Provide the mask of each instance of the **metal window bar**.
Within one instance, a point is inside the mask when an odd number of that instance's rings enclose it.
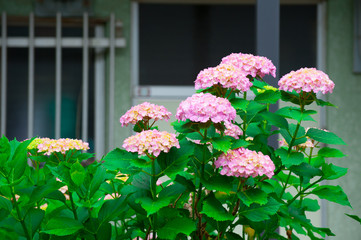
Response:
[[[75,37],[62,37],[62,18],[60,13],[56,14],[56,37],[35,37],[35,28],[34,13],[29,14],[29,37],[7,37],[7,16],[5,12],[2,12],[1,21],[2,24],[1,29],[2,35],[0,40],[1,50],[1,95],[0,130],[2,135],[6,135],[7,81],[7,48],[28,48],[29,52],[28,61],[29,74],[28,79],[28,138],[33,137],[34,125],[34,82],[35,48],[55,48],[56,54],[55,64],[56,66],[55,78],[56,84],[55,94],[56,98],[55,133],[56,138],[61,137],[61,74],[62,48],[83,48],[83,60],[82,113],[82,137],[84,141],[88,141],[88,116],[89,84],[89,77],[88,73],[89,69],[89,48],[95,48],[98,55],[96,58],[96,69],[100,69],[104,68],[104,61],[99,59],[104,57],[104,49],[109,49],[109,100],[109,113],[108,144],[109,148],[113,148],[114,134],[114,118],[115,56],[115,48],[124,48],[126,44],[124,38],[115,38],[115,15],[110,13],[110,31],[108,38],[104,37],[104,33],[99,34],[92,38],[89,38],[89,18],[87,13],[83,13],[83,36],[79,38]],[[96,73],[95,82],[95,88],[96,100],[104,104],[95,104],[95,114],[103,112],[105,107],[104,74]],[[95,132],[95,137],[100,139],[95,139],[95,150],[99,149],[104,152],[104,137],[99,134],[104,131],[104,120],[105,114],[102,114],[102,120],[96,115]]]

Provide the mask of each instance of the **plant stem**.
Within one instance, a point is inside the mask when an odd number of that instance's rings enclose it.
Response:
[[[290,206],[300,195],[304,194],[304,192],[315,185],[323,180],[322,176],[321,178],[311,184],[298,193],[296,196],[287,203],[287,206]]]
[[[71,203],[71,207],[75,220],[78,220],[78,218],[75,206],[72,195],[72,192],[69,191],[69,199]]]
[[[151,192],[154,202],[156,199],[157,194],[156,191],[156,182],[155,165],[155,160],[153,157],[152,162],[152,167],[151,184]],[[156,235],[156,214],[155,212],[152,216],[153,234],[153,239],[155,239]]]
[[[288,178],[287,176],[286,182],[284,186],[280,195],[280,198],[282,198],[283,194],[284,194],[286,189],[291,175],[291,171],[289,171]]]

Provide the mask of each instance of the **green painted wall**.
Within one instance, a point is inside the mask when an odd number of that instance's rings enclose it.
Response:
[[[328,211],[327,218],[329,226],[337,236],[330,239],[361,239],[361,229],[360,224],[344,215],[345,212],[361,216],[361,149],[360,145],[361,127],[361,108],[360,104],[361,100],[361,74],[353,74],[353,0],[328,0],[328,4],[327,55],[327,72],[331,78],[335,83],[334,93],[329,95],[329,100],[340,108],[331,108],[327,110],[327,122],[329,129],[337,133],[349,145],[340,147],[340,149],[349,156],[341,160],[333,161],[337,165],[348,168],[348,174],[336,182],[345,190],[348,195],[354,210],[334,204],[328,204]]]

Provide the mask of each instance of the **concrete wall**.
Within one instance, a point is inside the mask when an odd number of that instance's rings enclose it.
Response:
[[[334,93],[329,95],[329,100],[340,108],[329,108],[327,111],[327,122],[328,128],[338,134],[349,145],[340,147],[340,149],[349,156],[333,162],[340,166],[348,168],[348,174],[333,184],[337,184],[341,186],[349,197],[353,210],[349,208],[343,207],[332,203],[328,204],[328,213],[327,217],[329,226],[337,236],[330,239],[361,239],[361,228],[360,224],[344,215],[344,212],[361,216],[361,149],[360,144],[361,128],[360,124],[361,114],[361,75],[353,73],[353,0],[328,0],[328,21],[327,38],[328,42],[327,53],[327,72],[331,78],[335,83]]]

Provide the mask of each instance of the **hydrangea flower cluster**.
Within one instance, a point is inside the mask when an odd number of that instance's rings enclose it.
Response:
[[[195,81],[195,89],[205,89],[214,85],[220,84],[224,88],[231,88],[234,90],[238,90],[243,92],[249,90],[252,84],[247,77],[247,74],[239,68],[235,68],[232,64],[220,64],[220,65],[202,70],[198,75]]]
[[[274,77],[276,77],[276,68],[273,64],[272,61],[265,57],[259,56],[255,56],[251,54],[235,53],[233,53],[223,58],[222,59],[221,64],[231,64],[240,69],[246,74],[244,75],[250,75],[254,77],[258,76],[262,78],[266,75],[270,74]]]
[[[218,168],[222,167],[220,174],[229,176],[242,177],[247,178],[251,176],[254,177],[266,175],[270,179],[274,174],[275,166],[269,156],[264,155],[260,152],[252,151],[248,149],[242,148],[238,148],[233,150],[229,150],[225,155],[223,152],[215,162],[215,166]]]
[[[165,131],[161,132],[157,130],[147,130],[136,134],[124,140],[123,146],[127,151],[132,152],[138,152],[139,155],[143,155],[150,154],[156,157],[159,156],[160,152],[169,152],[170,148],[175,147],[180,148],[179,142],[176,138],[175,134],[172,134]]]
[[[332,93],[334,86],[334,82],[329,79],[328,75],[321,71],[314,68],[302,68],[296,71],[292,71],[284,76],[279,80],[278,85],[280,86],[279,90],[290,91],[295,90],[298,94],[302,91],[307,92],[315,92],[313,93],[321,92],[324,94],[328,93]]]
[[[204,123],[210,120],[215,123],[230,121],[235,119],[236,115],[236,110],[232,107],[230,102],[224,98],[217,97],[209,93],[199,93],[192,96],[181,102],[177,110],[176,117],[179,120],[184,121],[188,119],[193,122],[197,122]]]
[[[55,152],[61,153],[64,154],[69,150],[88,150],[89,148],[89,144],[81,140],[75,139],[63,138],[59,139],[41,138],[36,138],[26,147],[30,150],[33,149],[37,149],[39,153],[43,153],[44,155],[48,155],[48,156]]]
[[[232,122],[225,122],[226,131],[225,129],[224,133],[226,136],[230,136],[236,139],[239,139],[239,136],[243,134],[243,133],[239,126],[236,125],[231,123]]]
[[[144,103],[134,106],[123,115],[120,119],[120,123],[124,126],[128,126],[128,124],[136,124],[137,122],[145,119],[146,120],[152,119],[155,121],[163,119],[167,121],[168,121],[170,117],[172,114],[163,106],[152,104],[148,102],[144,102]]]

